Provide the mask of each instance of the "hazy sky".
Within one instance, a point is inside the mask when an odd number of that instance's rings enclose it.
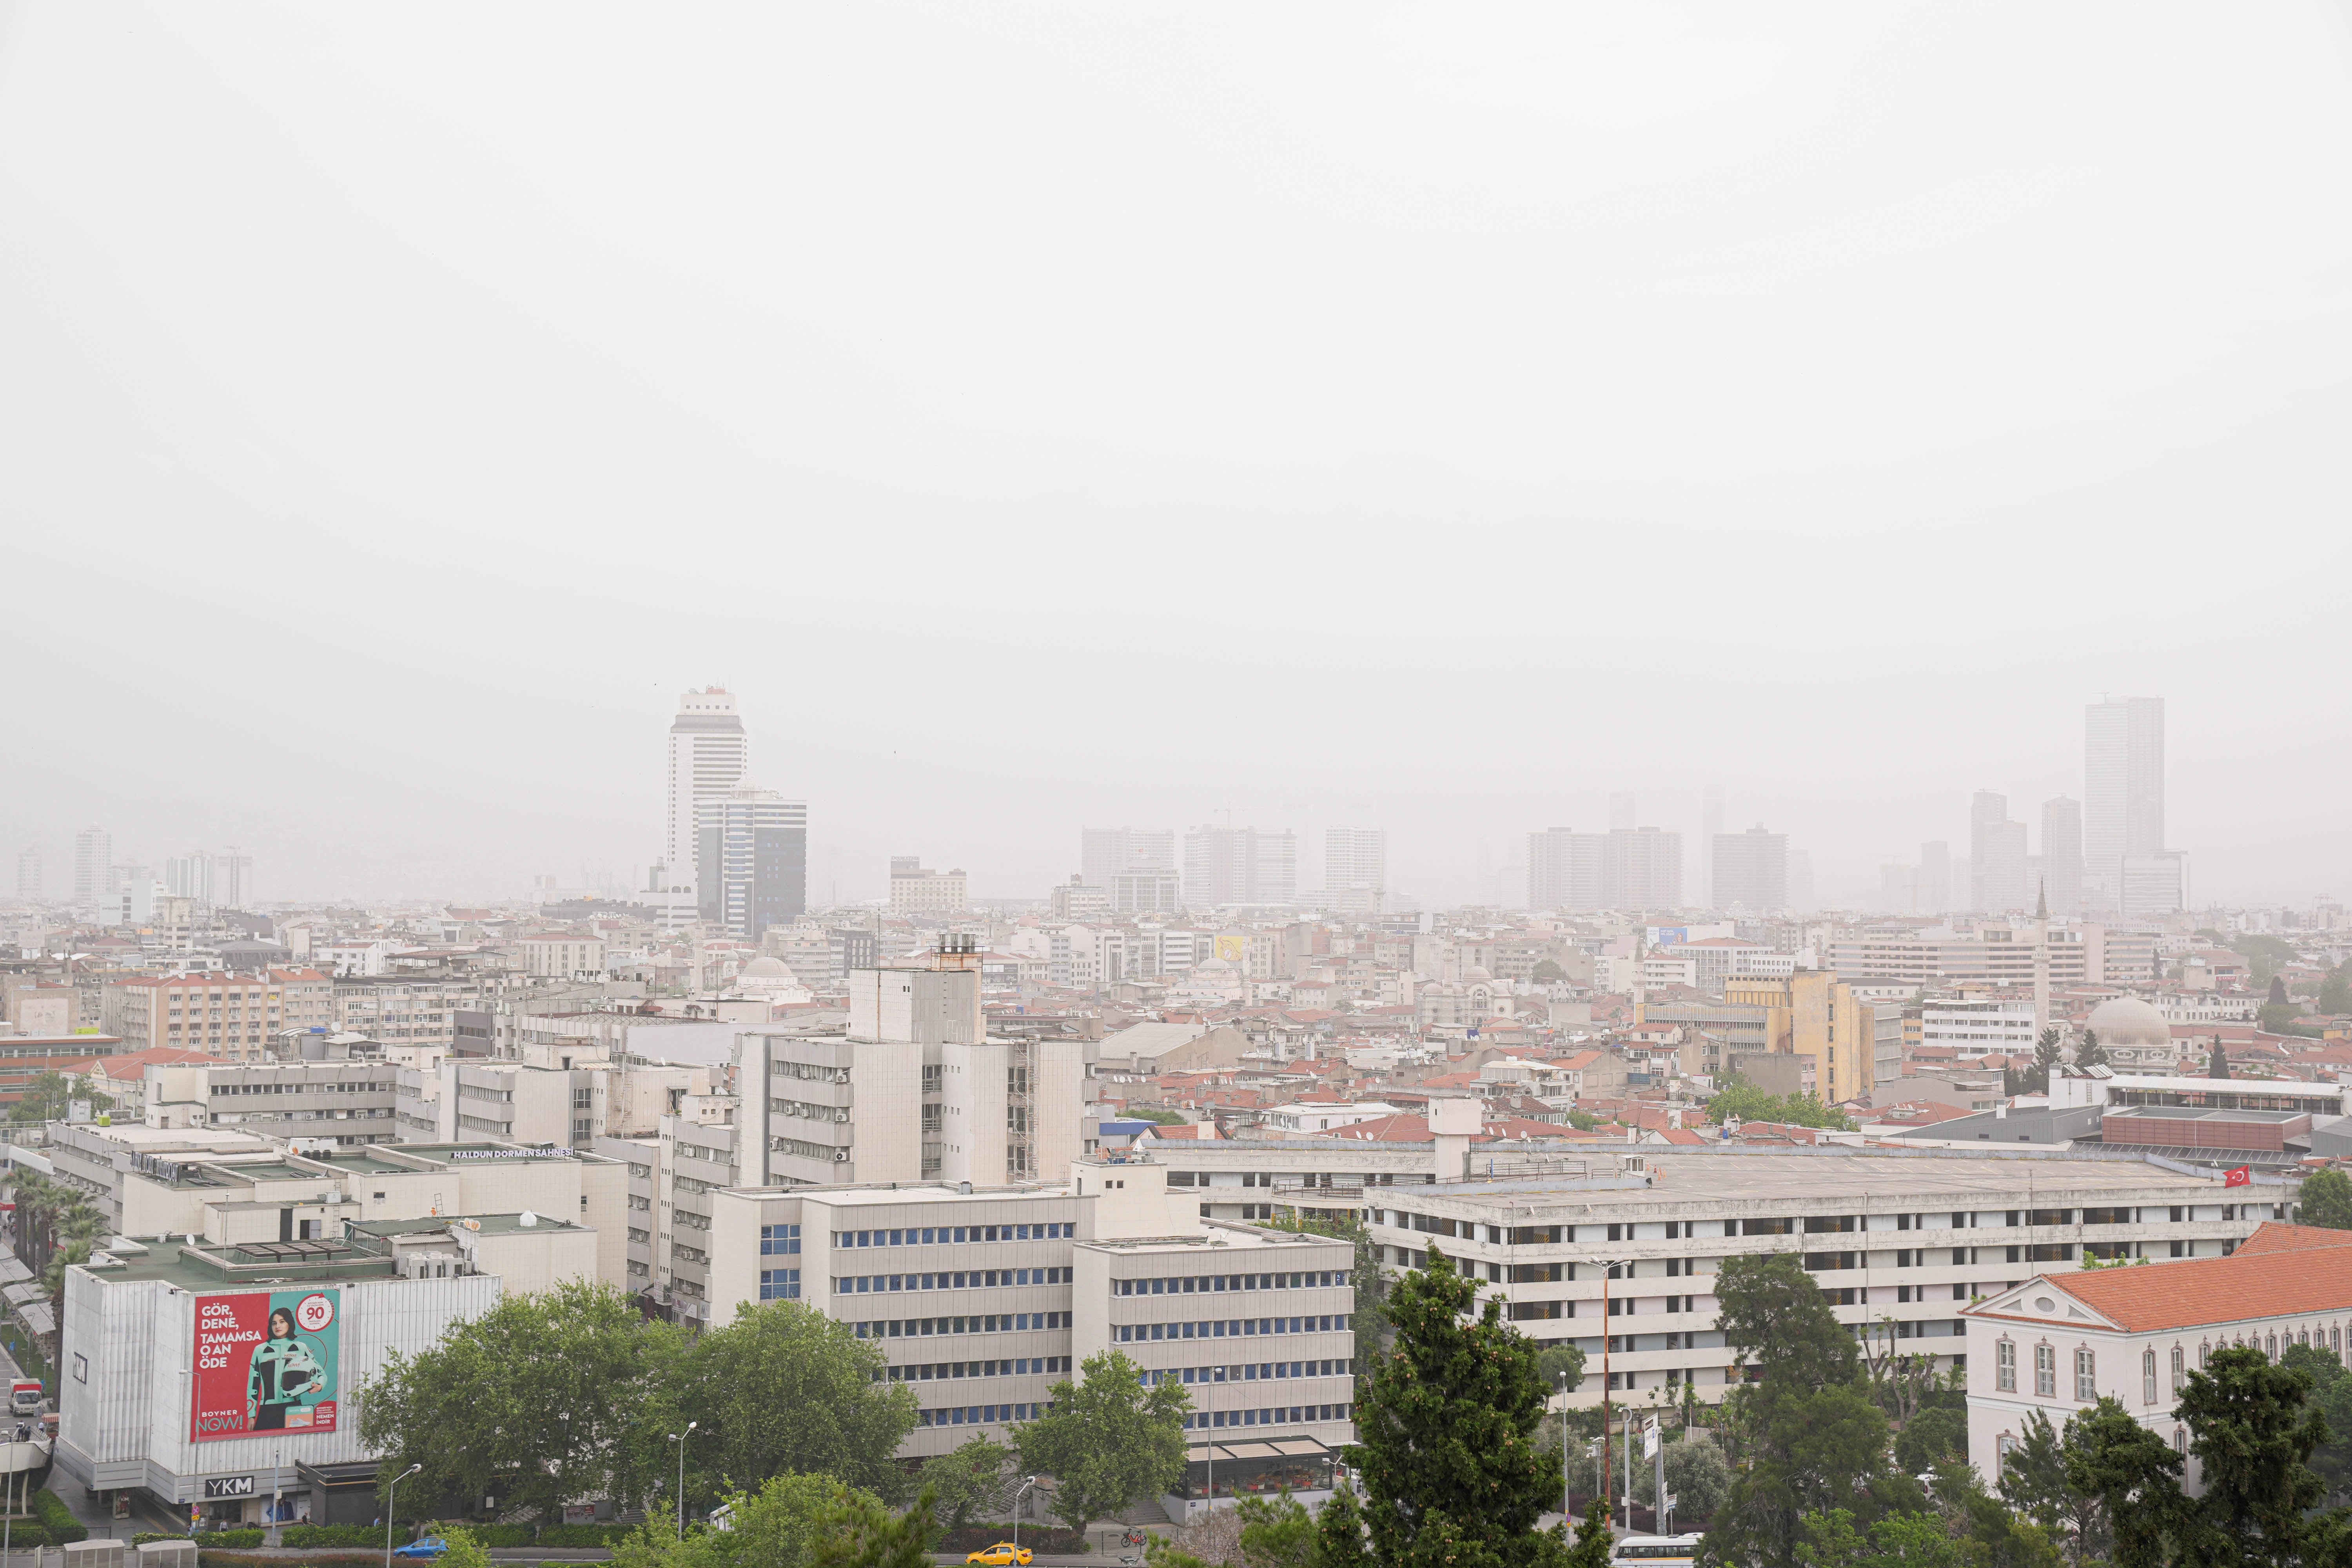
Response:
[[[893,851],[968,868],[979,893],[1036,894],[1074,868],[1080,821],[1386,822],[1395,883],[1432,902],[1476,896],[1529,826],[1601,824],[1610,789],[1643,791],[1645,818],[1694,828],[1703,784],[1811,848],[1823,896],[1874,886],[1878,861],[1965,832],[1969,791],[2081,795],[2081,704],[2105,689],[2170,699],[2172,829],[2202,896],[2352,895],[2343,621],[2352,459],[2352,25],[2343,5],[1163,6],[0,5],[0,650],[9,675],[0,846],[42,843],[62,891],[76,828],[102,822],[126,858],[236,841],[255,853],[264,897],[514,894],[535,874],[635,873],[659,847],[661,739],[680,689],[717,681],[741,691],[760,782],[811,800],[813,895],[876,896]]]

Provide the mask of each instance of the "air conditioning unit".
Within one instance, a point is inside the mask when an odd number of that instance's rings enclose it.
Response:
[[[460,1253],[422,1249],[404,1252],[399,1259],[399,1273],[404,1279],[425,1279],[463,1277],[466,1272],[466,1260]]]

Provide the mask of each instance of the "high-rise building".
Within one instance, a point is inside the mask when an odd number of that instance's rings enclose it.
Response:
[[[716,687],[683,693],[668,738],[667,816],[663,888],[656,890],[695,891],[699,834],[698,806],[702,800],[725,798],[743,781],[748,766],[748,742],[733,694]]]
[[[1920,846],[1913,909],[1933,914],[1945,912],[1952,908],[1953,874],[1948,842],[1940,841],[1924,841]]]
[[[1527,880],[1528,908],[1540,910],[1591,911],[1603,908],[1601,868],[1603,834],[1576,832],[1570,827],[1559,826],[1528,834]]]
[[[1612,910],[1633,911],[1679,909],[1682,905],[1682,835],[1651,826],[1612,829],[1601,844],[1601,890],[1603,906]]]
[[[697,889],[700,918],[744,939],[757,941],[769,927],[795,921],[806,910],[806,805],[755,786],[747,777],[724,795],[698,799]]]
[[[1186,903],[1194,910],[1234,904],[1289,905],[1297,898],[1296,832],[1205,825],[1187,831],[1184,837],[1184,884]]]
[[[248,910],[253,893],[252,883],[253,858],[232,844],[225,851],[212,858],[213,902],[219,908],[237,910]]]
[[[1880,868],[1879,891],[1876,907],[1882,912],[1899,915],[1912,912],[1916,904],[1919,868],[1905,863],[1883,863]]]
[[[1080,879],[1090,886],[1111,887],[1118,873],[1129,871],[1154,871],[1174,873],[1177,868],[1174,829],[1123,827],[1081,828]]]
[[[896,915],[949,917],[963,914],[968,908],[966,874],[961,868],[940,872],[923,868],[919,856],[893,856],[890,862],[889,887],[889,910]]]
[[[28,845],[20,849],[16,865],[16,896],[20,900],[36,901],[43,897],[43,864],[41,849],[37,845]]]
[[[1725,792],[1721,784],[1709,784],[1702,792],[1699,880],[1700,887],[1712,890],[1716,885],[1715,838],[1724,831],[1725,807]]]
[[[1157,868],[1140,868],[1115,872],[1109,881],[1109,910],[1116,916],[1173,914],[1183,908],[1180,876],[1175,870]]]
[[[2186,855],[2174,849],[2126,855],[2122,861],[2120,911],[2126,918],[2145,918],[2179,911],[2187,907]]]
[[[111,835],[101,827],[92,826],[76,836],[74,900],[77,910],[92,910],[112,888]]]
[[[1991,791],[1978,791],[1971,805],[1970,908],[1979,912],[2002,912],[2032,908],[2033,901],[2027,886],[2027,832],[2025,825],[2009,820],[2006,796]]]
[[[2097,908],[2112,911],[2121,906],[2126,857],[2158,854],[2166,849],[2165,710],[2162,698],[2106,697],[2085,707],[2085,752],[2083,846],[2087,899]]]
[[[1714,909],[1759,912],[1790,908],[1788,836],[1770,832],[1760,823],[1745,833],[1715,835],[1712,847],[1713,881],[1709,899]]]
[[[214,864],[210,853],[199,850],[184,855],[166,858],[163,880],[167,893],[173,897],[193,899],[207,903],[213,902]]]
[[[2051,914],[2071,916],[2084,913],[2083,818],[2081,804],[2063,795],[2047,801],[2042,805],[2041,863],[2043,887]]]
[[[1380,891],[1387,888],[1385,828],[1333,826],[1325,831],[1325,888],[1333,890],[1356,889]]]

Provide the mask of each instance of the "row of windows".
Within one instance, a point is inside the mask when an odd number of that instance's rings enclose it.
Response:
[[[782,1060],[775,1060],[771,1062],[771,1076],[811,1081],[847,1084],[851,1081],[851,1069],[811,1063]]]
[[[1044,1402],[991,1405],[918,1411],[918,1426],[944,1426],[953,1425],[988,1425],[1034,1419],[1052,1407]]]
[[[852,1324],[855,1337],[874,1339],[1069,1328],[1071,1314],[1066,1311],[1007,1313],[901,1320],[859,1321]]]
[[[1075,1225],[1071,1221],[1031,1224],[882,1229],[834,1233],[833,1246],[838,1248],[979,1243],[1075,1238]]]
[[[799,1255],[802,1250],[801,1226],[794,1224],[761,1226],[761,1253],[764,1256],[785,1255]]]
[[[1071,1358],[1067,1356],[1006,1358],[980,1361],[892,1365],[887,1369],[887,1381],[902,1382],[941,1380],[953,1378],[1064,1373],[1071,1371]]]
[[[1163,1277],[1114,1280],[1112,1294],[1123,1296],[1337,1287],[1349,1284],[1349,1270],[1322,1270],[1283,1273]]]
[[[1139,1382],[1146,1387],[1172,1382],[1184,1384],[1211,1384],[1320,1376],[1352,1375],[1352,1361],[1347,1358],[1152,1370],[1139,1373]]]
[[[1347,1330],[1349,1321],[1345,1315],[1309,1316],[1120,1325],[1114,1326],[1113,1338],[1121,1342],[1335,1331]]]
[[[997,1288],[1017,1286],[1068,1284],[1073,1272],[1069,1265],[1048,1268],[956,1271],[929,1274],[883,1275],[835,1278],[834,1289],[837,1294]]]
[[[760,1271],[760,1300],[763,1301],[780,1300],[799,1300],[801,1295],[801,1271],[797,1268],[781,1268]],[[633,1237],[640,1233],[631,1232]]]
[[[2058,1349],[2046,1343],[2033,1346],[2034,1392],[2039,1398],[2057,1396]],[[2315,1332],[2308,1326],[2284,1333],[2284,1348],[2313,1344],[2343,1359],[2342,1327],[2322,1327]],[[2078,1402],[2092,1403],[2097,1399],[2095,1352],[2086,1347],[2074,1352],[2074,1396]],[[1995,1377],[1997,1391],[2014,1392],[2018,1389],[2017,1346],[2005,1338],[1995,1344]],[[2158,1400],[2158,1361],[2156,1350],[2148,1347],[2141,1354],[2143,1403],[2154,1405]],[[2242,1348],[2249,1343],[2275,1362],[2282,1352],[2282,1335],[2274,1330],[2266,1336],[2258,1332],[2250,1342],[2242,1334],[2231,1342]],[[2169,1352],[2169,1392],[2177,1398],[2186,1381],[2186,1348],[2175,1345]],[[2198,1347],[2199,1368],[2208,1368],[2215,1346],[2209,1342]]]
[[[1192,1412],[1184,1418],[1186,1429],[1255,1426],[1297,1425],[1312,1421],[1348,1421],[1350,1417],[1351,1405],[1344,1404],[1264,1408],[1236,1411]]]

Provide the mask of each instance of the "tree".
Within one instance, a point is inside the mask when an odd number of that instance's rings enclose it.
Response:
[[[1861,1388],[1853,1334],[1832,1315],[1821,1291],[1793,1255],[1728,1258],[1717,1276],[1718,1323],[1737,1354],[1735,1364],[1755,1373],[1735,1414],[1748,1466],[1736,1479],[1707,1535],[1707,1552],[1717,1561],[1760,1563],[1774,1568],[1797,1563],[1805,1514],[1859,1507],[1874,1516],[1899,1489],[1886,1486],[1887,1424],[1885,1415]]]
[[[1613,1556],[1614,1537],[1610,1517],[1610,1505],[1604,1497],[1596,1496],[1589,1506],[1587,1515],[1580,1523],[1573,1542],[1568,1548],[1564,1568],[1610,1568]]]
[[[1363,1515],[1353,1486],[1343,1479],[1322,1508],[1317,1520],[1318,1534],[1317,1568],[1370,1568],[1371,1558],[1365,1541]]]
[[[2352,1180],[2341,1169],[2323,1169],[2304,1179],[2300,1194],[2298,1217],[2301,1224],[2329,1228],[2352,1229]]]
[[[1575,1130],[1582,1131],[1594,1131],[1600,1125],[1600,1119],[1591,1113],[1570,1107],[1566,1113],[1569,1124]]]
[[[1548,1346],[1538,1353],[1538,1371],[1548,1391],[1573,1393],[1580,1387],[1586,1365],[1586,1353],[1573,1342],[1562,1342]]]
[[[71,1100],[85,1100],[90,1102],[93,1112],[112,1108],[113,1098],[97,1089],[86,1078],[67,1076],[55,1070],[43,1070],[27,1079],[17,1101],[9,1108],[8,1121],[14,1123],[35,1123],[66,1120]]]
[[[2083,1068],[2109,1065],[2109,1059],[2095,1031],[2085,1029],[2075,1054],[2075,1067]]]
[[[1729,1492],[1733,1474],[1720,1449],[1710,1442],[1687,1438],[1663,1446],[1667,1494],[1673,1499],[1677,1529],[1703,1528],[1711,1521]],[[1654,1507],[1656,1485],[1654,1468],[1636,1462],[1633,1493],[1635,1501]]]
[[[2218,1079],[2226,1079],[2231,1077],[2228,1058],[2221,1042],[2217,1039],[2210,1055],[2207,1078]]]
[[[637,1462],[647,1476],[668,1479],[661,1466],[676,1464],[675,1451],[665,1435],[698,1422],[687,1453],[687,1505],[706,1505],[731,1485],[752,1486],[782,1473],[827,1474],[888,1501],[900,1496],[904,1478],[895,1460],[896,1448],[917,1422],[918,1396],[905,1384],[881,1381],[887,1362],[878,1344],[856,1338],[853,1328],[801,1301],[740,1304],[733,1321],[703,1335],[680,1359],[675,1378],[637,1428]]]
[[[2281,1365],[2309,1376],[2313,1386],[2305,1401],[2326,1423],[2331,1437],[2313,1452],[2309,1462],[2334,1500],[2352,1493],[2352,1374],[2332,1352],[2298,1343],[2282,1352]]]
[[[977,1434],[961,1446],[928,1462],[922,1468],[922,1481],[934,1489],[941,1526],[950,1532],[961,1528],[976,1511],[992,1515],[1003,1507],[1009,1468],[1013,1457],[1012,1449]]]
[[[2019,1093],[2040,1094],[2048,1092],[2052,1072],[2061,1064],[2060,1031],[2054,1026],[2042,1029],[2035,1043],[2032,1062],[2019,1077]]]
[[[2338,1016],[2352,1013],[2352,960],[2347,960],[2331,969],[2320,986],[2317,997],[2317,1011],[2325,1016]]]
[[[1733,1118],[1838,1131],[1853,1131],[1855,1123],[1843,1111],[1822,1101],[1816,1093],[1800,1093],[1784,1096],[1773,1095],[1728,1075],[1706,1102],[1709,1115],[1720,1123]]]
[[[1853,1515],[1843,1508],[1808,1513],[1802,1521],[1806,1538],[1797,1548],[1798,1561],[1812,1568],[1969,1568],[1973,1560],[1967,1543],[1951,1536],[1939,1518],[1916,1512],[1890,1515],[1871,1527],[1866,1538],[1855,1526]]]
[[[2021,1432],[2018,1444],[2003,1458],[1994,1484],[1999,1496],[2006,1505],[2054,1536],[2064,1520],[2067,1505],[2066,1465],[2058,1433],[2042,1410],[2032,1410],[2021,1425]]]
[[[1478,1304],[1479,1285],[1458,1272],[1441,1248],[1432,1247],[1426,1267],[1398,1282],[1385,1309],[1396,1333],[1392,1349],[1371,1358],[1357,1412],[1359,1441],[1349,1452],[1362,1479],[1373,1554],[1384,1563],[1456,1562],[1482,1568],[1556,1563],[1565,1548],[1564,1531],[1538,1532],[1535,1522],[1558,1495],[1559,1481],[1537,1439],[1547,1399],[1535,1344],[1503,1323],[1499,1299]]]
[[[2069,1418],[2063,1442],[2066,1487],[2073,1496],[2091,1501],[2100,1518],[2098,1531],[2110,1542],[2112,1568],[2158,1568],[2191,1540],[2194,1531],[2192,1510],[2179,1483],[2184,1461],[2163,1438],[2139,1422],[2111,1396],[2102,1396],[2095,1407]]]
[[[463,1529],[452,1529],[443,1532],[445,1550],[435,1561],[437,1565],[444,1565],[447,1568],[491,1568],[491,1561],[486,1550],[472,1533]]]
[[[647,1323],[628,1299],[605,1285],[574,1279],[542,1294],[509,1294],[479,1318],[452,1324],[438,1343],[413,1356],[392,1352],[381,1372],[357,1390],[362,1443],[383,1457],[382,1474],[388,1479],[417,1463],[424,1470],[406,1496],[498,1496],[503,1505],[559,1522],[563,1502],[585,1496],[633,1497],[636,1489],[625,1437],[632,1413],[644,1407],[676,1355],[677,1336],[664,1326]]]
[[[1923,1409],[1905,1424],[1895,1443],[1895,1462],[1905,1472],[1915,1475],[1931,1472],[1952,1458],[1965,1459],[1967,1451],[1967,1420],[1964,1411],[1944,1408]]]
[[[1538,962],[1530,973],[1531,983],[1540,985],[1564,983],[1568,978],[1565,971],[1556,961],[1547,958]]]
[[[927,1487],[904,1514],[895,1515],[869,1492],[845,1487],[826,1512],[810,1559],[811,1568],[932,1568],[929,1549],[936,1499]]]
[[[2273,973],[2270,978],[2266,1003],[2274,1006],[2285,1006],[2291,1002],[2283,976]]]
[[[1184,1477],[1186,1462],[1183,1420],[1191,1403],[1181,1383],[1169,1382],[1149,1387],[1137,1365],[1118,1351],[1106,1350],[1087,1358],[1076,1385],[1066,1379],[1055,1384],[1045,1415],[1011,1428],[1010,1436],[1026,1470],[1052,1474],[1059,1483],[1053,1496],[1053,1512],[1073,1529],[1082,1531],[1089,1520],[1116,1514],[1136,1498],[1172,1491]]]
[[[1315,1568],[1319,1550],[1319,1537],[1314,1515],[1285,1490],[1274,1499],[1255,1496],[1239,1499],[1236,1510],[1241,1523],[1239,1547],[1245,1568]]]
[[[2325,1419],[2304,1405],[2312,1382],[2306,1372],[2272,1363],[2260,1351],[2234,1346],[2216,1352],[2205,1370],[2192,1373],[2177,1406],[2191,1433],[2190,1451],[2202,1465],[2204,1520],[2230,1563],[2285,1568],[2298,1561],[2304,1511],[2315,1506],[2326,1489],[2306,1460],[2330,1436]]]

